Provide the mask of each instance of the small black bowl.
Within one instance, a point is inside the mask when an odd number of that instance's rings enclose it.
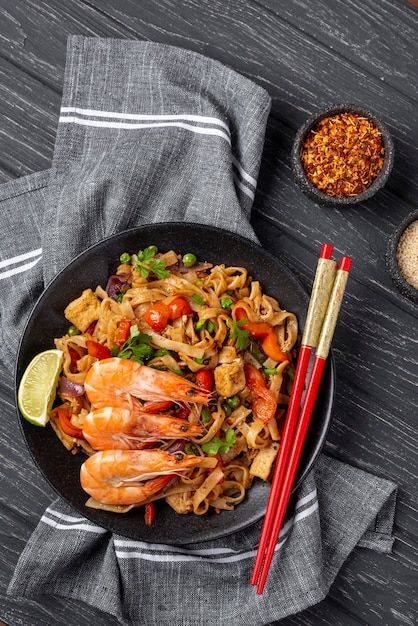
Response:
[[[353,104],[342,104],[329,107],[313,115],[301,126],[296,135],[291,154],[291,161],[294,177],[303,192],[314,201],[325,206],[341,207],[350,206],[366,200],[370,198],[385,185],[393,166],[394,156],[394,147],[392,138],[386,126],[370,111],[360,106]],[[383,167],[371,185],[363,192],[355,196],[341,198],[328,195],[320,190],[310,182],[305,173],[300,157],[301,148],[306,136],[312,128],[324,118],[333,116],[345,112],[350,112],[367,118],[372,121],[381,133],[385,150],[385,157]]]
[[[414,211],[407,216],[393,232],[389,239],[386,255],[386,264],[390,275],[394,283],[401,293],[404,296],[413,302],[418,302],[418,290],[406,280],[399,268],[397,256],[398,245],[401,237],[405,231],[414,221],[418,220],[418,211]]]

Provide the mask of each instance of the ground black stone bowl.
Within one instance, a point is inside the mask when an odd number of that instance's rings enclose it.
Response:
[[[418,302],[418,290],[405,279],[399,268],[397,258],[397,250],[400,238],[404,232],[414,221],[418,220],[418,211],[413,211],[402,221],[392,234],[389,239],[386,254],[386,265],[389,273],[394,283],[403,296],[416,303]]]
[[[179,223],[166,223],[140,227],[114,235],[94,245],[76,258],[51,282],[34,307],[21,339],[15,376],[16,382],[16,395],[20,380],[31,359],[39,352],[54,347],[53,338],[63,336],[68,330],[68,322],[62,313],[69,302],[80,295],[84,289],[106,284],[109,275],[113,274],[119,262],[120,254],[127,251],[132,253],[154,244],[162,251],[173,249],[182,254],[193,252],[200,260],[246,267],[250,275],[259,281],[265,292],[278,299],[282,307],[294,312],[303,330],[309,298],[307,292],[288,268],[274,256],[248,240],[220,229],[199,225]],[[263,517],[271,484],[256,479],[244,501],[233,511],[200,515],[179,515],[163,501],[157,502],[155,520],[151,527],[145,526],[143,509],[134,509],[124,515],[85,507],[87,496],[80,486],[79,476],[80,466],[85,458],[83,454],[73,455],[64,448],[49,425],[44,428],[30,424],[17,412],[19,423],[27,446],[40,471],[59,496],[85,517],[115,533],[132,539],[178,545],[215,539],[235,532],[254,524]],[[314,465],[324,445],[332,418],[335,393],[335,375],[334,360],[332,354],[328,360],[307,437],[296,481],[296,488]]]
[[[293,145],[291,155],[291,164],[294,177],[301,190],[312,200],[322,205],[331,207],[344,208],[367,200],[376,194],[386,183],[393,166],[394,156],[394,146],[392,138],[386,126],[374,113],[363,107],[355,104],[341,104],[328,107],[311,116],[298,130]],[[376,126],[380,130],[385,148],[385,157],[383,167],[371,185],[363,192],[355,196],[340,198],[328,195],[320,190],[310,182],[306,175],[300,159],[301,148],[306,136],[313,127],[324,118],[339,114],[344,112],[351,112],[370,119]]]

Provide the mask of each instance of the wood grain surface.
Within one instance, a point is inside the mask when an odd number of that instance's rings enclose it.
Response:
[[[51,164],[62,89],[67,37],[71,34],[138,39],[167,43],[196,51],[227,64],[267,89],[273,99],[252,222],[262,244],[286,262],[309,290],[319,248],[326,240],[334,244],[337,255],[348,254],[353,257],[353,266],[333,344],[338,380],[335,414],[325,451],[344,461],[396,482],[399,486],[394,549],[390,556],[357,548],[344,565],[324,602],[282,621],[279,625],[380,626],[412,626],[417,623],[417,496],[418,331],[417,306],[402,297],[392,283],[384,261],[389,236],[406,215],[418,207],[418,9],[405,0],[287,0],[179,0],[88,0],[0,0],[0,184],[48,168]],[[326,105],[351,101],[371,108],[388,126],[395,142],[395,165],[387,186],[372,199],[347,210],[320,207],[304,196],[294,183],[290,165],[290,152],[297,127],[312,113]],[[116,619],[70,600],[40,596],[32,601],[7,597],[6,589],[21,551],[42,514],[55,495],[42,478],[25,449],[14,408],[12,372],[0,372],[1,421],[0,461],[0,618],[7,626],[116,625]]]

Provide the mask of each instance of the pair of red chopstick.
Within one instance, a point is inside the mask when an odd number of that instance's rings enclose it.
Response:
[[[337,263],[331,259],[333,248],[330,244],[324,244],[321,250],[312,291],[298,360],[281,443],[273,477],[258,549],[251,580],[251,585],[258,585],[257,593],[262,594],[295,479],[301,455],[323,372],[330,348],[351,264],[351,258],[343,256],[337,270]],[[302,406],[301,404],[311,353],[316,349],[313,365]]]

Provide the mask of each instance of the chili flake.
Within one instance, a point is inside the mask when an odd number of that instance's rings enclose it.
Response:
[[[382,168],[384,161],[384,146],[380,131],[371,120],[352,112],[346,112],[324,118],[313,128],[309,132],[302,146],[300,154],[301,162],[307,177],[318,189],[329,196],[342,197],[356,196],[366,190],[372,183]]]

